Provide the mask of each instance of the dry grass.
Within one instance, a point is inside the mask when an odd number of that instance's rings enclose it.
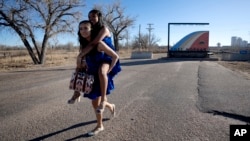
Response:
[[[72,49],[70,50],[48,50],[46,56],[46,60],[44,64],[42,65],[34,65],[32,60],[30,56],[28,54],[26,50],[22,50],[16,51],[17,50],[11,51],[5,51],[5,57],[2,55],[0,57],[0,72],[3,72],[15,70],[22,70],[40,67],[62,66],[69,65],[74,65],[76,60],[76,57],[78,53],[78,49]],[[132,50],[124,49],[118,52],[121,59],[125,58],[129,58]],[[2,54],[4,53],[2,50],[0,53]]]
[[[69,65],[74,65],[75,63],[76,57],[78,53],[78,49],[72,49],[70,50],[63,49],[59,50],[49,50],[47,51],[45,64],[41,65],[34,65],[31,59],[26,50],[3,51],[0,51],[0,72],[3,72],[15,70],[25,70],[40,67],[62,66]],[[250,62],[248,61],[244,62],[238,61],[219,61],[218,63],[226,67],[235,71],[242,72],[250,76]],[[130,58],[132,50],[130,49],[121,49],[118,53],[121,59],[128,58]],[[154,53],[166,53],[166,49],[160,49],[158,48],[153,50]],[[3,55],[4,51],[5,53],[5,58]]]
[[[10,52],[12,51],[8,51],[12,55],[8,55],[4,57],[2,56],[0,59],[0,72],[15,70],[26,69],[40,67],[60,66],[63,65],[74,64],[75,62],[76,57],[78,53],[78,51],[76,50],[66,51],[68,50],[48,50],[46,56],[46,60],[44,64],[42,65],[34,65],[32,60],[28,53],[20,55],[14,55],[16,51]]]

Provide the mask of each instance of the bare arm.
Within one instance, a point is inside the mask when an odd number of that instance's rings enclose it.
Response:
[[[108,28],[104,26],[100,31],[95,39],[89,43],[86,47],[82,49],[80,54],[82,58],[82,56],[84,56],[91,51],[94,47],[95,46],[100,42],[107,36],[110,36],[110,33],[108,29],[106,29]]]
[[[105,52],[108,56],[112,57],[112,61],[110,65],[110,67],[108,71],[109,73],[111,71],[117,62],[119,58],[118,54],[108,46],[102,41],[98,44],[98,51],[104,51],[104,54]]]

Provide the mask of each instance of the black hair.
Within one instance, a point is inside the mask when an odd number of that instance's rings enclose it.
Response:
[[[102,15],[101,11],[96,9],[91,9],[93,10],[89,11],[88,16],[91,14],[96,14],[98,17],[98,21],[94,26],[93,24],[92,37],[96,37],[100,31],[104,26],[103,16]]]
[[[80,22],[78,26],[78,34],[77,32],[78,36],[78,40],[80,44],[80,50],[84,48],[88,45],[89,41],[87,39],[82,37],[80,33],[80,29],[79,28],[81,24],[83,24],[87,23],[91,25],[91,31],[91,33],[93,28],[92,27],[93,27],[92,23],[88,20],[84,20]],[[92,35],[92,33],[90,34]],[[92,36],[91,37],[92,40]]]

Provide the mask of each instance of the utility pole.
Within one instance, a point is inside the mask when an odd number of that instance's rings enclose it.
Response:
[[[129,53],[129,48],[128,41],[129,39],[128,30],[126,30],[126,46]]]
[[[250,40],[249,41],[247,45],[247,47],[248,47],[250,47],[250,46],[249,46],[248,45],[249,44],[250,45]],[[250,38],[250,31],[248,33]]]
[[[151,46],[151,40],[150,42],[151,38],[151,31],[155,28],[150,27],[154,24],[150,23],[148,25],[149,27],[145,29],[148,29],[149,33],[149,37],[148,42],[149,42],[149,46]]]
[[[138,32],[139,36],[139,51],[141,51],[141,25],[139,25],[139,34]]]

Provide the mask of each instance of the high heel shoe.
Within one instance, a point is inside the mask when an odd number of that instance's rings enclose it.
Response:
[[[97,127],[93,130],[87,133],[89,135],[87,136],[92,136],[96,135],[100,132],[104,130],[104,129],[103,125],[102,127]]]
[[[98,114],[102,114],[104,111],[106,105],[105,101],[102,101],[98,107],[97,107],[96,111]]]
[[[74,99],[72,99],[68,100],[68,104],[74,104],[76,102],[74,101],[80,102],[80,95],[78,98]]]
[[[80,102],[80,94],[81,96],[80,92],[74,92],[74,93],[71,99],[69,101],[68,99],[68,104],[73,104],[76,102],[74,101]]]

